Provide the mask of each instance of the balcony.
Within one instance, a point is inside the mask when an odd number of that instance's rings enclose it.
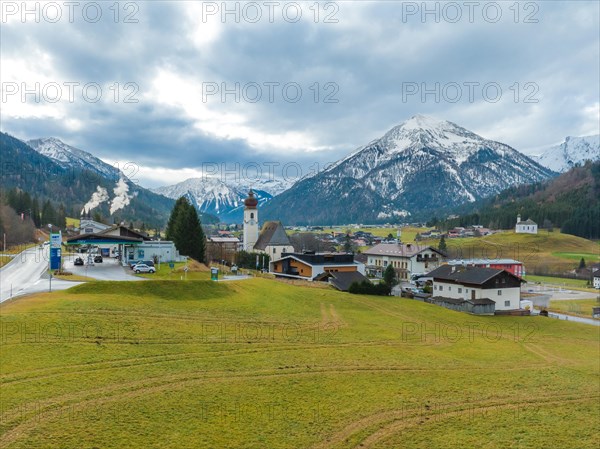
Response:
[[[423,257],[419,255],[417,255],[416,261],[419,262],[426,262],[437,263],[439,260],[439,258],[435,256],[431,257]]]

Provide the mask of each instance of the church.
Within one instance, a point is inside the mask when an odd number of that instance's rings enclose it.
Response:
[[[281,222],[279,221],[268,221],[264,223],[262,228],[259,234],[258,207],[258,201],[253,191],[250,190],[247,197],[244,202],[243,235],[243,250],[249,252],[255,252],[270,255],[270,261],[281,258],[282,253],[295,251]]]

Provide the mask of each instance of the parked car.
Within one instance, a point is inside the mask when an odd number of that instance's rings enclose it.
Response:
[[[79,266],[83,266],[84,264],[84,262],[82,258],[81,257],[77,257],[74,262],[74,265]]]
[[[131,269],[132,267],[132,270],[134,266],[138,264],[143,264],[147,265],[151,267],[154,267],[154,262],[150,260],[138,260],[129,263]]]
[[[137,273],[155,273],[155,268],[146,264],[142,263],[133,266],[133,270]]]
[[[102,256],[98,255],[94,257],[94,262],[97,263],[103,263],[103,259]]]

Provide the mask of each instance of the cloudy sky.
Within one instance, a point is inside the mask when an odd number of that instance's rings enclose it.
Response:
[[[596,1],[544,2],[378,2],[200,2],[188,1],[106,2],[27,2],[26,12],[21,2],[3,1],[1,33],[2,130],[22,139],[54,136],[112,163],[134,162],[140,168],[136,176],[142,186],[153,187],[178,182],[224,163],[235,172],[235,163],[258,165],[279,175],[285,164],[298,164],[305,173],[341,158],[419,112],[452,121],[490,139],[500,140],[526,153],[563,140],[564,136],[598,134],[600,124],[600,3]]]

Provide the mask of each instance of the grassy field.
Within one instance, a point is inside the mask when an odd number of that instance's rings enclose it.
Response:
[[[330,448],[560,448],[595,449],[600,445],[598,327],[537,317],[477,317],[406,299],[349,295],[329,289],[303,288],[263,278],[221,284],[208,281],[91,282],[66,291],[40,294],[0,305],[1,352],[0,373],[0,447],[7,448]]]
[[[490,259],[503,258],[511,258],[522,261],[525,265],[528,272],[541,270],[549,273],[565,271],[577,267],[580,257],[573,258],[573,255],[588,254],[592,263],[592,256],[600,254],[600,243],[571,235],[558,232],[551,232],[541,231],[538,235],[517,234],[512,231],[507,231],[480,238],[458,238],[446,240],[449,253],[452,258],[486,258]],[[435,246],[439,244],[439,240],[430,239],[427,243]]]
[[[559,287],[572,289],[595,293],[600,293],[598,290],[592,287],[588,287],[588,281],[581,279],[573,279],[556,277],[546,276],[540,276],[528,275],[523,278],[528,282],[533,283],[538,283],[545,284],[552,287]]]
[[[592,309],[595,307],[600,307],[600,302],[592,299],[586,300],[554,300],[550,302],[549,311],[584,317],[591,318],[592,314]]]
[[[73,226],[78,228],[80,225],[80,219],[68,217],[66,219],[66,225],[69,226]]]

